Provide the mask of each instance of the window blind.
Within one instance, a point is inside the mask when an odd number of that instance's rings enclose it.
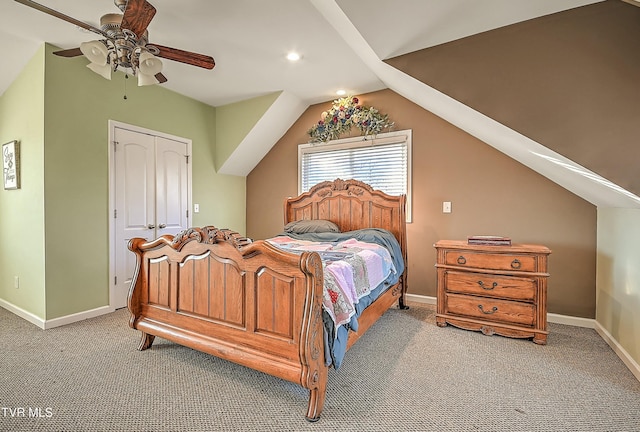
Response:
[[[375,189],[379,189],[390,195],[397,195],[406,193],[407,161],[407,152],[406,143],[384,145],[305,153],[302,157],[302,191],[307,191],[317,183],[338,178],[360,180],[370,185]]]
[[[407,194],[408,208],[410,204],[410,131],[400,131],[400,132],[381,134],[375,139],[364,140],[360,137],[335,141],[324,144],[305,144],[299,146],[299,183],[300,193],[305,192],[315,185],[323,181],[340,179],[357,179],[370,185],[375,189],[379,189],[390,195]]]

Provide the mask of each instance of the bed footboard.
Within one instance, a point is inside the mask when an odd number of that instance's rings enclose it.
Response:
[[[312,422],[319,418],[324,404],[328,371],[324,361],[322,309],[323,280],[321,259],[317,253],[294,254],[282,251],[263,241],[251,243],[235,232],[209,227],[187,229],[175,237],[165,236],[151,242],[136,237],[129,242],[129,249],[137,255],[137,265],[128,299],[131,327],[143,333],[138,349],[150,349],[156,336],[299,384],[310,391],[306,418]]]

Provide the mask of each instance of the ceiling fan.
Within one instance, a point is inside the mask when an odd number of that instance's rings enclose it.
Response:
[[[106,14],[100,18],[100,29],[30,0],[14,0],[17,2],[71,23],[79,27],[100,35],[103,39],[81,43],[79,48],[57,51],[52,54],[64,57],[73,57],[84,55],[92,62],[87,67],[106,78],[111,80],[111,73],[117,70],[122,70],[138,77],[138,85],[160,84],[166,82],[167,78],[161,73],[163,63],[157,58],[159,57],[212,70],[216,63],[212,57],[156,44],[149,44],[147,28],[156,13],[155,7],[145,0],[114,0],[114,4],[120,9],[121,13]]]

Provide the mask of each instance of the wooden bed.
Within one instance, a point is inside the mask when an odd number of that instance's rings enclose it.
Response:
[[[149,242],[141,238],[131,239],[128,248],[136,254],[137,264],[128,299],[131,327],[143,333],[138,349],[143,350],[150,348],[156,336],[266,373],[299,384],[310,391],[306,418],[310,421],[318,420],[324,405],[328,372],[325,362],[322,312],[323,290],[323,270],[320,256],[315,252],[292,253],[283,251],[262,240],[252,242],[231,231],[208,226],[203,228],[191,228],[175,236],[165,236]],[[399,308],[406,308],[404,298],[406,290],[406,247],[405,196],[389,196],[359,181],[339,179],[318,184],[307,193],[285,200],[285,223],[306,219],[325,219],[336,223],[342,232],[371,227],[387,229],[398,239],[405,264],[405,270],[396,284],[386,291],[360,315],[358,332],[349,331],[348,348],[398,300]]]

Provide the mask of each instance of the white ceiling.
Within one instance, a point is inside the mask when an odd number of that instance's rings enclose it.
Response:
[[[335,29],[320,11],[329,4],[337,4],[379,58],[384,59],[528,19],[596,2],[601,0],[309,0],[150,0],[158,12],[149,26],[150,42],[213,56],[217,64],[211,71],[166,60],[163,72],[169,80],[164,87],[214,106],[218,106],[278,91],[285,91],[310,104],[333,99],[337,89],[342,88],[351,94],[360,94],[387,87]],[[78,47],[81,42],[98,38],[94,34],[80,29],[69,23],[10,0],[2,0],[0,7],[0,47],[3,59],[0,71],[0,95],[4,92],[43,43],[48,42],[63,49]],[[41,4],[99,28],[100,15],[119,12],[112,0],[38,0]],[[291,49],[300,52],[304,57],[293,65],[284,58]]]
[[[163,86],[214,107],[280,91],[281,95],[268,111],[252,130],[220,169],[223,174],[247,175],[308,105],[334,99],[339,87],[354,95],[389,88],[522,163],[597,206],[640,208],[640,198],[542,146],[386,64],[381,60],[443,43],[525,20],[597,2],[601,0],[150,0],[158,11],[149,27],[149,42],[213,56],[217,64],[212,71],[165,60],[163,73],[169,80]],[[64,49],[78,47],[81,42],[96,39],[93,33],[80,30],[71,24],[10,0],[0,0],[0,47],[3,59],[0,71],[0,96],[45,41]],[[97,27],[102,14],[119,12],[111,0],[39,0],[41,4]],[[292,49],[304,56],[298,63],[290,64],[284,57]]]

